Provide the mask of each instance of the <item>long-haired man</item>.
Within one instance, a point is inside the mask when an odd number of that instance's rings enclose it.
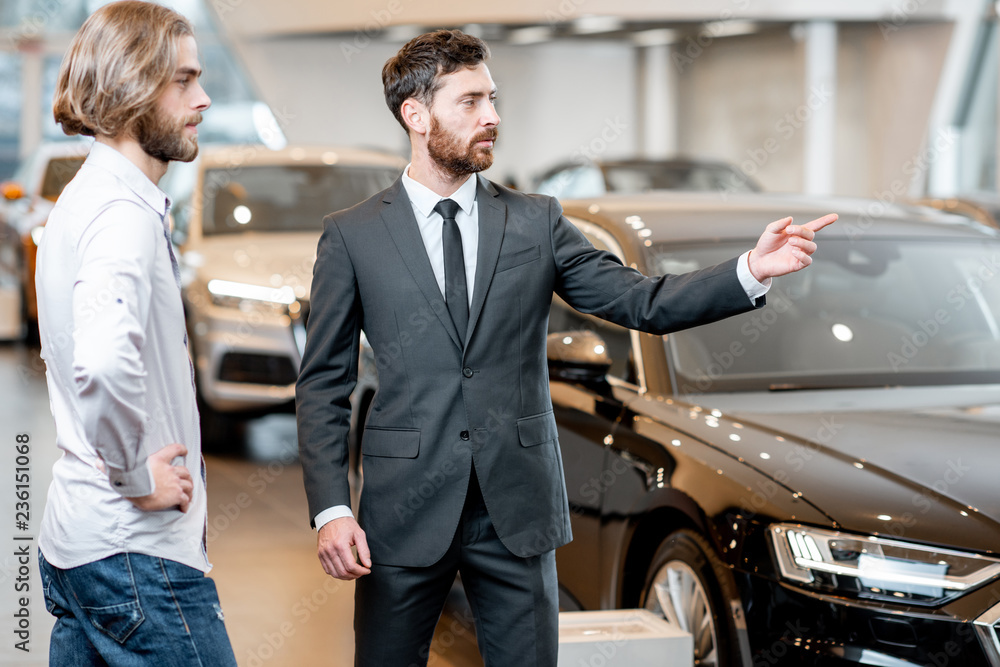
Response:
[[[191,24],[178,13],[154,3],[126,0],[104,6],[87,19],[70,46],[59,74],[53,114],[66,133],[92,136],[96,139],[85,164],[57,201],[40,247],[37,274],[40,337],[61,457],[55,464],[39,538],[39,559],[47,607],[56,618],[50,644],[50,665],[235,666],[229,641],[205,549],[206,496],[196,407],[180,293],[178,266],[170,244],[167,221],[170,200],[157,186],[171,160],[190,161],[197,156],[197,125],[211,102],[199,83],[201,70]]]

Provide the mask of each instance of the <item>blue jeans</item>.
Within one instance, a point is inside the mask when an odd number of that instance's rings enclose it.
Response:
[[[65,570],[52,566],[39,551],[40,571],[47,610],[57,618],[50,640],[50,667],[108,666],[113,667],[236,667],[235,657],[228,638],[214,582],[200,571],[172,561],[133,553],[118,554],[89,564]]]

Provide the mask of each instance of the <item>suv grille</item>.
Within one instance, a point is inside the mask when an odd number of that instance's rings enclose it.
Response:
[[[236,353],[226,353],[222,359],[219,372],[219,380],[225,382],[234,382],[267,385],[288,386],[296,381],[297,373],[289,357],[260,354]]]

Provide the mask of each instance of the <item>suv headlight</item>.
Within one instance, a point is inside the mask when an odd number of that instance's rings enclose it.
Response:
[[[278,288],[214,279],[208,282],[207,288],[213,303],[218,306],[236,308],[245,311],[256,309],[283,311],[296,301],[296,296],[292,287],[286,286]]]
[[[768,530],[782,577],[809,588],[836,594],[926,605],[938,605],[961,596],[966,592],[1000,575],[1000,560],[969,553],[924,546],[880,537],[856,535],[791,524],[771,525]]]

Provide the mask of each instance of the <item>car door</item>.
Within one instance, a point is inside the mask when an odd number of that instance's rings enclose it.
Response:
[[[608,446],[613,444],[626,401],[642,391],[635,353],[636,334],[622,327],[576,311],[557,296],[553,296],[548,333],[595,332],[603,341],[612,362],[607,377],[607,383],[599,387],[553,380],[550,387],[566,477],[574,541],[556,551],[564,608],[599,608],[601,596],[601,581],[593,574],[599,571],[601,516],[605,493],[618,479],[606,466]],[[613,252],[621,258],[621,251],[611,236],[589,223],[573,221],[596,247]]]

